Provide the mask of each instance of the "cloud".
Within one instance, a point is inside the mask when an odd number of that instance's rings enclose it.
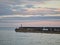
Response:
[[[59,3],[60,1],[54,0],[56,1],[52,0],[0,0],[0,15],[15,15],[13,14],[18,15],[50,15],[48,14],[52,15],[56,15],[60,14],[60,12],[59,8],[56,8],[57,7],[60,5]],[[42,2],[44,3],[41,3]],[[53,4],[53,2],[54,2],[54,3]],[[55,7],[55,8],[54,8],[54,7]]]
[[[55,16],[49,15],[51,16],[47,15],[43,16],[39,15],[3,15],[5,16],[0,16],[0,20],[21,20],[19,21],[23,20],[21,21],[28,20],[30,21],[35,20],[40,20],[40,21],[44,20],[48,20],[51,21],[49,20],[53,21],[56,20],[54,21],[58,20],[57,21],[59,20],[60,22],[60,15],[57,16],[56,14]]]
[[[0,15],[7,15],[12,14],[12,12],[9,5],[7,4],[0,3]]]
[[[33,26],[60,26],[60,0],[0,0],[0,27],[9,27],[7,26],[11,27],[12,25],[12,27],[16,26],[17,28],[17,24],[19,27],[21,23],[22,24],[25,26],[30,26],[28,25]]]
[[[34,7],[30,8],[26,7],[27,8],[18,8],[17,10],[17,7],[15,12],[14,10],[15,14],[28,15],[49,15],[47,14],[54,15],[58,14],[56,15],[60,14],[60,13],[59,9],[55,8],[32,8]]]
[[[28,0],[31,1],[42,2],[47,1],[51,1],[49,0]]]
[[[5,18],[10,18],[19,17],[23,17],[21,18],[25,17],[27,18],[30,17],[37,17],[42,15],[34,15],[36,16],[32,15],[2,15],[4,16],[0,16],[0,19]]]

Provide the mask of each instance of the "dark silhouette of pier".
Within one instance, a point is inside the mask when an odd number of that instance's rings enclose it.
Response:
[[[16,32],[36,32],[47,33],[60,33],[60,27],[22,27],[22,24],[21,27],[15,29]]]

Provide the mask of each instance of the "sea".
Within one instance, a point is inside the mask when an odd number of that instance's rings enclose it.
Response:
[[[42,33],[29,33],[19,32],[15,32],[15,27],[0,27],[0,45],[60,45],[60,34],[54,34]]]

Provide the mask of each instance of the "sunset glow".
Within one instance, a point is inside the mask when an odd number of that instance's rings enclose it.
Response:
[[[31,25],[29,26],[33,25],[31,26],[60,26],[60,0],[0,0],[0,26],[1,24],[0,28],[2,25],[2,27],[7,25],[8,26],[12,26],[10,24],[12,24],[14,20],[15,25],[14,23],[13,26],[17,26],[19,24],[20,26],[22,20],[22,24],[25,26]],[[19,20],[19,21],[18,22],[18,20]],[[11,22],[12,23],[10,23],[10,22]],[[23,22],[24,22],[24,23],[23,24]],[[7,24],[6,25],[6,23],[7,23]]]

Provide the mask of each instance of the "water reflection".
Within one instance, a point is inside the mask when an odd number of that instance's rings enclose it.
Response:
[[[21,33],[23,32],[19,33],[21,32],[18,33],[13,30],[0,30],[0,45],[60,45],[60,34],[52,34],[40,33]]]

